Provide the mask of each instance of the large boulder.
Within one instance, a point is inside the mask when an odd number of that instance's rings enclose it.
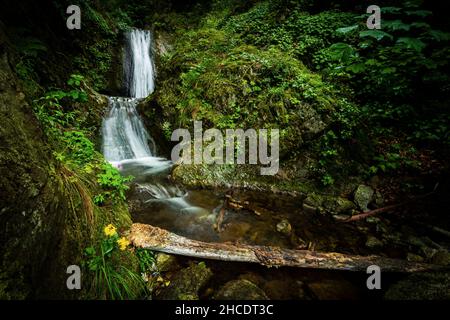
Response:
[[[166,300],[199,300],[199,290],[205,285],[212,275],[212,271],[202,262],[199,263],[192,265],[179,271],[172,279],[168,287],[162,288],[156,298]]]
[[[450,273],[448,272],[422,273],[416,273],[411,275],[391,286],[385,294],[385,299],[392,300],[450,300]]]
[[[215,295],[215,299],[222,300],[268,300],[268,298],[264,291],[252,282],[244,279],[234,280],[226,283]]]
[[[357,288],[347,281],[342,279],[336,280],[329,279],[316,282],[309,283],[308,287],[314,295],[316,299],[321,300],[350,300],[357,299],[359,295]]]

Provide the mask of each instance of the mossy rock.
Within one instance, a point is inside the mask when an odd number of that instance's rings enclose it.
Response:
[[[199,291],[207,282],[212,277],[212,272],[204,263],[200,262],[200,263],[191,265],[190,267],[182,269],[174,275],[168,287],[162,288],[159,294],[158,293],[156,299],[171,300],[199,300]]]
[[[373,199],[374,194],[374,190],[370,187],[365,185],[359,185],[354,194],[354,201],[362,211],[366,211],[368,210],[368,206]]]
[[[315,193],[310,193],[304,201],[304,203],[311,211],[315,208],[318,212],[322,212],[322,213],[326,212],[334,215],[343,214],[348,214],[352,212],[352,210],[356,208],[355,204],[351,201],[347,199],[341,197],[329,195],[322,195]]]
[[[215,299],[220,300],[268,300],[266,293],[255,284],[247,280],[243,279],[239,279],[228,282],[214,295]]]
[[[391,286],[383,297],[388,300],[450,300],[450,273],[448,272],[422,273],[416,273],[411,275]]]

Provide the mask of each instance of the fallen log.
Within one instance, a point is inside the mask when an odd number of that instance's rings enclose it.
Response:
[[[134,223],[131,228],[129,236],[130,241],[137,247],[173,254],[198,258],[219,260],[226,261],[258,263],[269,267],[274,266],[284,266],[306,268],[313,268],[335,270],[364,271],[371,265],[378,265],[382,271],[397,272],[411,272],[441,269],[440,266],[412,262],[375,256],[361,256],[338,253],[323,253],[306,250],[293,250],[274,247],[224,243],[211,243],[193,240],[180,236],[163,229],[144,224]]]

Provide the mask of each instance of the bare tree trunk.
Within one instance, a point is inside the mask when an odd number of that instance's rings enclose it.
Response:
[[[274,266],[282,266],[336,270],[365,271],[369,265],[378,265],[382,271],[399,272],[412,272],[439,269],[439,266],[374,256],[361,256],[336,253],[323,253],[306,250],[293,250],[274,247],[224,243],[210,243],[193,240],[177,235],[163,229],[144,224],[134,223],[131,228],[129,238],[133,244],[137,247],[173,254],[199,258],[229,261],[258,263],[269,267]]]

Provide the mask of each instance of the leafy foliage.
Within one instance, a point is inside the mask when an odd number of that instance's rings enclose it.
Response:
[[[146,290],[145,283],[140,275],[120,263],[120,257],[126,249],[127,241],[125,238],[121,238],[112,225],[105,227],[105,236],[100,241],[98,245],[89,247],[85,249],[85,253],[87,260],[85,264],[90,272],[94,273],[93,286],[97,291],[100,297],[113,300],[134,299],[142,297]]]
[[[94,200],[97,204],[103,204],[105,200],[109,198],[114,201],[123,200],[127,199],[126,198],[125,192],[130,188],[125,184],[133,179],[133,176],[123,177],[118,170],[109,163],[105,162],[101,166],[102,170],[97,176],[97,180],[100,186],[107,191],[101,194],[96,196]]]
[[[421,9],[416,5],[410,3],[403,7],[385,7],[383,11],[382,30],[364,30],[364,23],[344,28],[337,29],[337,33],[359,34],[359,40],[354,42],[342,42],[334,44],[323,51],[328,58],[328,64],[322,64],[323,69],[330,77],[339,78],[348,83],[354,88],[357,95],[366,105],[364,109],[368,118],[381,128],[388,124],[399,126],[409,134],[411,139],[424,140],[450,144],[449,135],[444,131],[449,118],[444,102],[449,96],[440,90],[449,80],[449,66],[447,56],[450,50],[444,39],[449,39],[450,34],[433,28],[426,18],[432,13]],[[436,101],[442,101],[441,107],[436,108]]]

